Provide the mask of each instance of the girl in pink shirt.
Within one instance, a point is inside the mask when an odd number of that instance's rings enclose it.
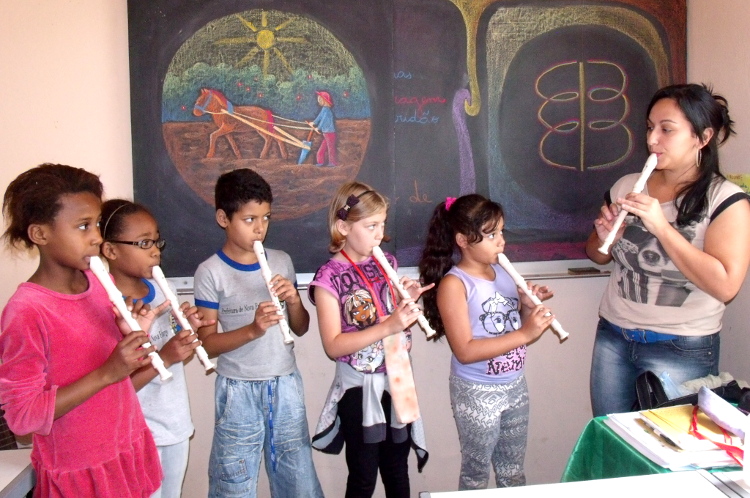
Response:
[[[9,246],[39,249],[39,266],[27,282],[22,283],[4,308],[0,321],[0,401],[10,428],[17,434],[33,434],[32,462],[36,472],[35,496],[92,496],[149,497],[160,485],[162,474],[155,445],[142,413],[129,374],[150,362],[148,355],[154,348],[142,348],[149,339],[144,332],[132,332],[113,308],[104,289],[88,268],[90,256],[98,255],[102,240],[98,229],[102,190],[98,177],[82,169],[61,165],[43,164],[18,176],[6,189],[3,206],[7,224],[4,237]],[[143,330],[148,330],[153,318],[167,306],[153,309],[127,301]]]

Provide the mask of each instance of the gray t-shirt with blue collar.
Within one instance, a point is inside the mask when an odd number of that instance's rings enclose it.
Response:
[[[255,321],[255,312],[260,302],[271,301],[271,296],[264,280],[258,263],[248,265],[237,263],[230,258],[220,250],[198,266],[194,278],[195,302],[197,306],[218,310],[219,332],[236,330]],[[284,344],[282,331],[277,324],[268,329],[264,335],[234,350],[219,355],[216,369],[218,373],[228,378],[243,380],[265,380],[290,374],[297,368],[294,352],[294,344]],[[278,274],[296,284],[296,276],[291,259],[288,254],[279,250],[265,249],[267,260],[273,275]],[[288,315],[284,301],[281,303],[282,311],[288,320]]]

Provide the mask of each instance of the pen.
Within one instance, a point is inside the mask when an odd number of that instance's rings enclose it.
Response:
[[[670,438],[663,433],[660,429],[649,420],[644,417],[642,417],[638,420],[642,423],[660,439],[665,442],[670,446],[681,452],[682,448]]]

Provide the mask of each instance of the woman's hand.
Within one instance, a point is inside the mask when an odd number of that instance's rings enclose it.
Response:
[[[658,200],[643,193],[631,193],[624,198],[617,199],[624,210],[640,218],[646,228],[650,233],[659,238],[665,227],[670,226],[665,217]]]
[[[606,203],[601,206],[599,215],[594,222],[594,228],[601,244],[604,241],[613,229],[614,220],[619,216],[620,208],[615,202],[608,205]],[[625,227],[623,224],[616,235],[613,244],[621,237]]]

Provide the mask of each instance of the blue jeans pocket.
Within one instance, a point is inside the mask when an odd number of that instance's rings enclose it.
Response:
[[[215,478],[212,482],[211,496],[232,497],[244,497],[254,494],[256,484],[248,472],[246,460],[242,459],[232,462],[225,462],[217,465],[211,469],[212,473]]]
[[[699,336],[695,337],[685,336],[669,341],[675,352],[690,357],[698,356],[699,357],[706,355],[712,356],[717,352],[719,345],[719,333],[706,336]]]

